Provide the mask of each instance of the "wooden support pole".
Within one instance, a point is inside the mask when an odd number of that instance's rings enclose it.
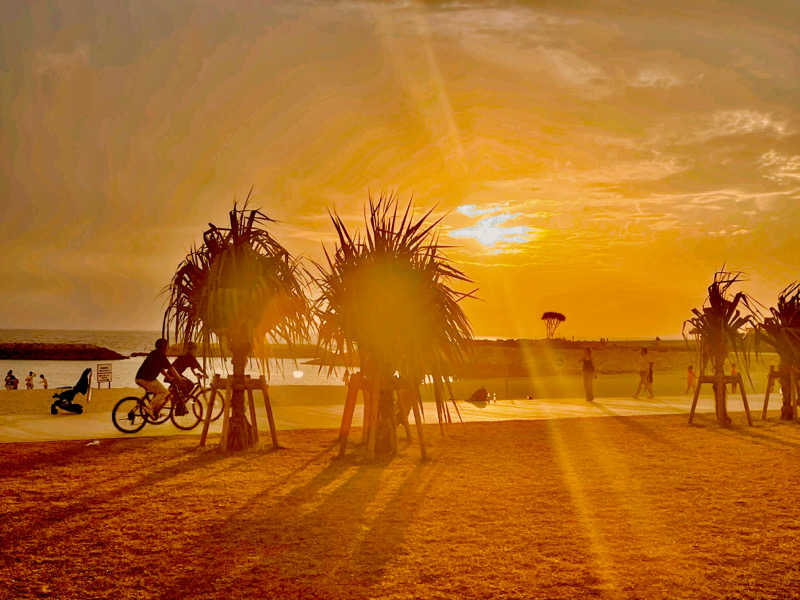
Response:
[[[738,383],[747,418],[749,426],[753,425],[748,402],[745,389],[743,380],[741,374],[738,374]]]
[[[767,382],[762,411],[762,420],[766,420],[769,400],[770,395],[772,387],[774,380],[774,366],[770,365]]]
[[[246,383],[246,388],[249,405],[249,409],[252,427],[251,429],[253,433],[253,441],[256,446],[259,442],[259,437],[253,393],[253,383],[248,376]]]
[[[798,421],[798,403],[797,380],[794,369],[790,367],[790,371],[789,375],[790,383],[791,402],[792,408],[792,417],[794,421]]]
[[[227,447],[227,439],[230,427],[230,418],[231,402],[233,390],[232,376],[225,379],[225,394],[223,398],[223,418],[222,435],[220,445],[223,449]]]
[[[414,396],[412,399],[412,408],[417,429],[421,453],[421,456],[423,460],[427,459],[425,444],[423,435],[422,422],[420,413],[421,397],[418,386],[415,391]]]
[[[220,379],[219,375],[215,375],[211,383],[209,405],[205,408],[206,412],[199,445],[202,447],[205,446],[210,425],[212,412],[214,407],[215,400]]]
[[[689,423],[691,424],[694,416],[702,385],[701,379],[699,378],[694,394],[693,399],[691,406],[689,418]]]
[[[370,387],[368,396],[371,406],[369,424],[369,429],[367,439],[367,460],[374,460],[377,437],[378,404],[379,400],[379,384],[375,380]]]
[[[268,386],[264,377],[263,376],[259,378],[259,386],[263,395],[272,442],[273,448],[278,449],[281,447],[278,442],[276,426],[269,396]]]
[[[358,394],[360,389],[360,379],[353,375],[348,382],[346,399],[341,422],[339,436],[339,457],[344,456],[351,427]]]

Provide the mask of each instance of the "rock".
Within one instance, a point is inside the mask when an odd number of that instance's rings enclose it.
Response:
[[[129,358],[107,348],[89,344],[61,344],[39,343],[0,343],[0,360],[7,360],[93,360],[116,360]]]

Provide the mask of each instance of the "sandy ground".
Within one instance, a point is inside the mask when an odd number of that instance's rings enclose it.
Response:
[[[334,431],[283,431],[284,450],[257,449],[228,456],[214,449],[198,449],[193,438],[173,437],[114,440],[0,445],[0,540],[0,596],[4,598],[564,598],[800,598],[800,521],[798,515],[800,425],[778,422],[773,413],[769,421],[721,430],[706,414],[690,427],[683,415],[561,419],[452,425],[444,438],[433,425],[425,429],[432,459],[420,463],[417,445],[402,444],[398,457],[385,464],[363,464],[357,448],[344,459],[336,460]]]
[[[138,392],[133,389],[93,390],[91,402],[85,403],[87,412],[81,415],[61,414],[55,417],[49,414],[50,394],[44,390],[0,392],[0,442],[102,439],[127,436],[114,428],[110,417],[112,408],[118,399]],[[465,401],[457,403],[464,422],[486,421],[670,414],[689,414],[690,398],[683,396],[669,396],[652,399],[623,397],[598,398],[591,404],[580,398],[566,398],[501,400],[480,407]],[[282,430],[339,428],[345,398],[343,388],[299,387],[290,389],[272,388],[271,395],[277,427]],[[168,422],[158,426],[147,425],[133,437],[172,435],[187,435]],[[260,430],[267,431],[267,422],[261,395],[256,393],[256,403]],[[713,402],[711,396],[703,395],[698,406],[698,412],[713,412]],[[753,419],[759,418],[763,399],[750,398]],[[426,422],[434,422],[436,418],[435,404],[425,403]],[[732,412],[744,410],[739,397],[729,398],[729,407]],[[361,424],[362,408],[360,403],[354,418],[354,424]],[[211,432],[220,432],[222,420],[211,425]],[[773,395],[772,408],[779,406],[779,396]],[[198,435],[199,427],[188,435]],[[451,411],[452,418],[457,419],[456,412]],[[745,415],[735,417],[741,421]]]

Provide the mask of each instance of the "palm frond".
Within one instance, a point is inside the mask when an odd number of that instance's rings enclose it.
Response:
[[[319,326],[318,346],[332,356],[358,355],[363,372],[398,373],[418,381],[427,373],[446,374],[453,364],[463,361],[473,332],[460,304],[463,299],[473,297],[474,291],[460,291],[454,287],[457,283],[469,283],[470,279],[444,256],[435,231],[442,219],[430,220],[431,209],[418,218],[414,216],[411,200],[402,211],[395,195],[381,195],[377,200],[369,199],[364,232],[352,234],[338,215],[332,212],[331,219],[339,241],[332,252],[325,251],[327,265],[317,265],[316,283],[320,291],[313,307]]]
[[[243,208],[234,207],[229,214],[229,227],[220,227],[210,224],[204,233],[202,245],[191,250],[180,264],[165,292],[169,295],[162,326],[163,337],[181,342],[193,341],[200,344],[208,357],[212,343],[219,343],[223,358],[230,355],[232,344],[247,344],[251,350],[249,354],[259,357],[262,368],[266,368],[265,345],[269,343],[293,344],[308,339],[309,306],[304,290],[304,278],[298,263],[282,245],[267,231],[266,226],[275,221],[259,210],[248,210],[249,195]]]

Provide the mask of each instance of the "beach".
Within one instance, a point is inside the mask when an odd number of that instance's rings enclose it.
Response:
[[[5,559],[0,565],[7,597],[114,598],[419,598],[800,598],[796,493],[800,476],[792,467],[800,450],[800,428],[777,420],[775,415],[749,429],[737,416],[731,429],[720,429],[710,416],[702,415],[693,427],[686,424],[685,415],[470,423],[449,426],[444,437],[433,424],[424,428],[431,460],[421,463],[417,446],[401,440],[399,456],[386,463],[364,464],[356,450],[337,460],[335,430],[297,430],[281,432],[282,451],[266,446],[231,455],[197,447],[196,437],[172,437],[105,440],[91,446],[82,441],[0,445],[0,464],[5,480],[0,528]]]

